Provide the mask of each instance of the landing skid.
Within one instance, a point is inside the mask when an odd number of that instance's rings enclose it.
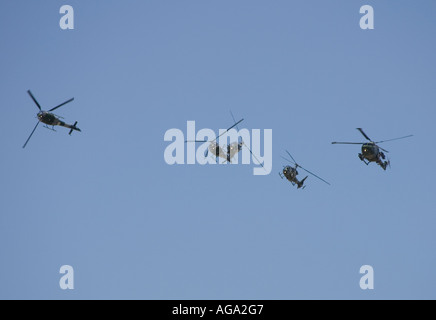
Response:
[[[359,153],[358,155],[359,159],[365,163],[367,165],[369,165],[370,162],[365,160],[365,159],[362,154]]]
[[[54,127],[53,125],[51,129],[48,125],[46,125],[44,126],[43,127],[55,132],[57,132],[54,128]]]

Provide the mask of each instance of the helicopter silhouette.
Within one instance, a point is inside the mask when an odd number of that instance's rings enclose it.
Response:
[[[62,126],[70,129],[69,136],[73,131],[73,130],[81,132],[81,130],[75,126],[79,123],[76,121],[73,125],[67,124],[60,120],[62,117],[56,115],[51,112],[55,110],[74,100],[74,98],[70,99],[51,109],[47,111],[43,111],[40,105],[33,95],[29,89],[27,92],[34,102],[40,111],[37,115],[38,122],[27,140],[23,146],[24,149],[38,126],[41,122],[46,124],[45,128],[55,131],[53,126]],[[47,127],[52,125],[52,128]]]
[[[263,168],[263,165],[252,152],[250,148],[245,144],[243,140],[237,142],[233,142],[227,145],[225,145],[223,149],[219,144],[218,146],[217,140],[222,136],[235,127],[237,128],[238,132],[240,131],[238,126],[244,119],[237,121],[235,119],[232,112],[230,111],[234,124],[212,141],[202,140],[194,140],[190,141],[186,140],[185,143],[190,142],[202,142],[200,143],[210,142],[208,149],[206,149],[204,157],[208,157],[209,152],[215,156],[218,162],[219,158],[225,159],[225,162],[231,163],[233,158],[237,153],[241,151],[244,146],[248,149],[250,153]]]
[[[411,137],[414,135],[410,135],[402,137],[386,140],[375,142],[370,139],[363,130],[362,128],[357,128],[361,133],[369,142],[358,143],[352,142],[332,142],[332,144],[358,144],[362,145],[362,153],[358,154],[359,159],[367,165],[372,162],[375,162],[386,171],[388,165],[390,167],[390,160],[385,161],[386,155],[382,151],[389,153],[389,151],[378,146],[377,144]]]
[[[304,189],[305,188],[304,183],[308,176],[307,176],[300,181],[299,181],[297,177],[299,173],[297,169],[300,168],[324,182],[329,185],[330,185],[330,183],[304,168],[298,164],[290,153],[286,150],[285,150],[292,160],[292,161],[282,156],[280,157],[287,161],[293,164],[295,166],[293,167],[288,165],[283,168],[282,172],[279,172],[279,176],[283,179],[285,178],[292,183],[293,186],[297,185],[297,189],[303,188]]]

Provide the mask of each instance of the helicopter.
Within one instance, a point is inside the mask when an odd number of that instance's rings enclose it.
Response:
[[[286,150],[285,149],[286,152],[292,160],[290,160],[282,156],[280,157],[287,161],[293,164],[295,166],[293,167],[289,165],[285,166],[284,167],[282,171],[283,172],[279,172],[279,176],[283,179],[285,178],[289,181],[290,181],[293,186],[297,185],[297,189],[303,188],[304,189],[305,188],[304,183],[308,176],[307,176],[300,181],[298,180],[297,176],[299,173],[297,169],[300,168],[324,182],[329,185],[330,185],[330,183],[311,172],[304,168],[298,164],[290,153]]]
[[[386,140],[375,142],[370,139],[363,130],[362,128],[357,128],[360,132],[369,142],[358,143],[350,142],[332,142],[332,144],[362,144],[362,153],[358,154],[359,159],[367,165],[371,162],[376,162],[383,170],[387,170],[387,166],[390,166],[390,160],[385,161],[386,155],[382,151],[389,153],[389,151],[378,146],[377,144],[411,137],[414,135],[410,135],[402,137]]]
[[[241,137],[241,142],[233,142],[227,145],[222,148],[219,144],[218,146],[217,140],[222,136],[235,127],[239,130],[238,124],[245,120],[243,119],[236,121],[234,116],[232,112],[230,111],[234,124],[226,130],[220,135],[212,141],[202,140],[194,140],[190,141],[186,140],[185,143],[190,142],[210,142],[208,149],[206,149],[204,157],[208,157],[209,152],[215,156],[218,162],[218,158],[224,158],[226,163],[231,163],[233,158],[237,153],[241,151],[244,145],[248,149],[250,153],[257,161],[263,168],[263,165],[252,152],[250,148],[245,144]]]
[[[70,99],[47,111],[43,111],[40,105],[33,95],[29,89],[27,92],[34,102],[40,111],[37,115],[38,122],[27,140],[23,146],[24,149],[34,133],[40,122],[44,123],[46,128],[55,131],[53,126],[62,126],[70,129],[69,135],[72,135],[73,130],[81,132],[81,130],[75,126],[79,123],[76,121],[73,125],[67,124],[60,120],[62,117],[56,115],[51,112],[55,110],[74,100],[74,98]],[[47,127],[52,125],[52,128]]]

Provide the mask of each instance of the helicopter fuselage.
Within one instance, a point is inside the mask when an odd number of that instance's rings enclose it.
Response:
[[[40,111],[37,116],[40,122],[52,126],[63,125],[66,124],[61,121],[53,114],[49,112],[44,111]]]
[[[237,143],[239,142],[234,142],[228,145],[227,146],[227,162],[231,162],[231,160],[238,152],[242,150],[243,144],[243,142]]]
[[[73,130],[78,131],[82,131],[76,127],[77,121],[72,125],[67,124],[59,119],[61,118],[52,113],[51,112],[73,101],[74,97],[66,101],[47,111],[43,111],[39,103],[33,95],[29,89],[27,92],[36,105],[40,112],[38,112],[37,117],[38,121],[36,125],[28,138],[23,146],[23,150],[24,149],[34,133],[40,123],[44,123],[48,129],[54,130],[54,126],[62,126],[70,129],[69,135],[72,135]],[[52,126],[53,128],[49,128],[48,126]]]
[[[315,177],[319,179],[329,185],[330,185],[330,183],[313,173],[304,168],[296,162],[292,155],[286,150],[286,153],[289,155],[290,159],[281,156],[284,160],[293,164],[295,165],[293,167],[289,165],[284,166],[282,172],[279,172],[279,176],[283,179],[285,176],[288,181],[290,181],[293,186],[297,185],[298,189],[302,188],[304,189],[305,188],[304,183],[308,176],[307,176],[300,181],[299,181],[297,177],[299,173],[297,169],[299,168],[305,171]]]
[[[215,142],[211,142],[208,148],[209,152],[210,152],[216,157],[220,157],[226,159],[226,157],[225,153],[221,147]]]
[[[390,141],[398,140],[411,137],[412,135],[405,136],[397,138],[375,142],[369,138],[367,134],[363,130],[362,128],[356,128],[369,142],[362,143],[362,153],[358,154],[359,159],[367,165],[371,162],[375,162],[379,165],[385,170],[389,164],[390,166],[390,161],[384,161],[386,157],[382,151],[389,152],[382,148],[377,145],[378,144]],[[341,144],[356,145],[361,143],[353,142],[332,142],[332,144]]]
[[[235,142],[230,144],[226,146],[227,152],[225,152],[223,148],[222,148],[215,142],[211,142],[208,148],[211,153],[216,157],[218,158],[218,157],[222,158],[226,160],[230,163],[235,154],[239,152],[242,148],[243,144],[243,142],[237,143],[239,142]]]
[[[364,158],[370,162],[376,162],[380,160],[380,150],[378,146],[376,144],[372,143],[366,143],[362,145],[362,154],[363,158]]]
[[[68,124],[60,120],[57,116],[52,113],[45,111],[40,111],[37,116],[39,121],[47,125],[48,126],[62,126],[73,130],[80,131],[82,131],[80,129],[76,127],[77,122],[73,125]]]
[[[389,164],[389,161],[382,161],[386,158],[384,153],[380,151],[380,148],[373,142],[369,142],[371,143],[364,143],[362,146],[362,153],[358,155],[361,161],[365,162],[367,165],[371,162],[375,162],[379,165],[385,170]],[[364,161],[367,160],[368,162]]]
[[[301,181],[300,182],[297,178],[298,173],[299,174],[296,167],[292,167],[288,165],[284,167],[282,172],[284,177],[294,185],[297,185],[299,189],[300,188],[303,187],[304,182],[307,178],[307,176]]]
[[[283,169],[283,173],[284,177],[286,177],[290,182],[294,182],[295,183],[299,181],[296,178],[298,174],[298,171],[294,168],[290,166],[285,166]]]

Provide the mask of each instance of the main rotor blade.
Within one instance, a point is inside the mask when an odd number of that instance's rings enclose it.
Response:
[[[380,147],[379,145],[378,148],[388,153],[389,153],[389,151],[385,149]]]
[[[243,144],[249,151],[254,158],[255,158],[259,165],[260,165],[266,170],[264,167],[264,166],[253,153],[249,147],[244,143]]]
[[[375,143],[382,143],[391,141],[403,139],[408,138],[413,136],[414,135],[410,135],[402,137],[386,140],[385,140],[377,142]]]
[[[236,126],[244,120],[245,119],[241,119],[225,131],[220,135],[213,140],[207,141],[195,140],[191,141],[185,140],[185,144],[187,142],[213,142],[217,140],[223,135]],[[50,111],[52,111],[51,109]]]
[[[220,135],[213,140],[205,141],[207,140],[185,140],[185,143],[190,142],[214,142],[223,135],[236,126],[244,120],[245,119],[241,119],[225,131]],[[54,110],[49,110],[52,111]],[[233,118],[233,113],[232,116]],[[238,130],[239,132],[239,129]]]
[[[291,160],[289,160],[289,159],[282,156],[279,157],[282,158],[284,160],[289,161],[287,162],[291,163],[295,164],[296,163]]]
[[[30,96],[39,109],[41,111],[42,111],[41,107],[38,102],[33,95],[29,89],[27,92]]]
[[[240,120],[233,125],[220,135],[214,140],[216,140],[226,133],[233,128],[243,121],[245,119],[242,119]]]
[[[72,102],[74,99],[74,98],[69,99],[71,100],[66,101],[63,103],[49,110],[49,112],[53,111],[68,103]]]
[[[365,133],[362,128],[357,128],[357,130],[359,130],[364,137],[371,142],[373,141],[365,134]]]
[[[40,122],[38,120],[38,122],[32,132],[27,140],[23,146],[23,150],[25,148],[30,139],[34,133]]]
[[[231,110],[230,109],[230,113],[234,122],[236,123],[235,117],[234,116]],[[237,125],[238,124],[237,122],[236,127],[238,130],[239,132],[239,129]],[[243,119],[240,121],[241,122]],[[230,130],[229,128],[228,130]]]
[[[192,142],[208,142],[210,141],[204,140],[185,140],[185,143]]]
[[[226,132],[230,130],[236,126],[244,120],[245,119],[242,119],[240,120],[233,125],[231,127],[226,130]]]
[[[350,142],[332,142],[332,144],[346,144],[361,145],[365,143],[363,142],[364,143]]]
[[[291,154],[286,150],[285,149],[286,152],[294,162],[296,165],[297,163]]]
[[[307,172],[312,175],[316,177],[322,181],[329,185],[331,185],[330,183],[320,177],[315,174],[304,168],[299,165],[297,166],[299,167]]]
[[[295,165],[296,163],[282,156],[279,156],[286,161],[288,161],[290,163]]]

